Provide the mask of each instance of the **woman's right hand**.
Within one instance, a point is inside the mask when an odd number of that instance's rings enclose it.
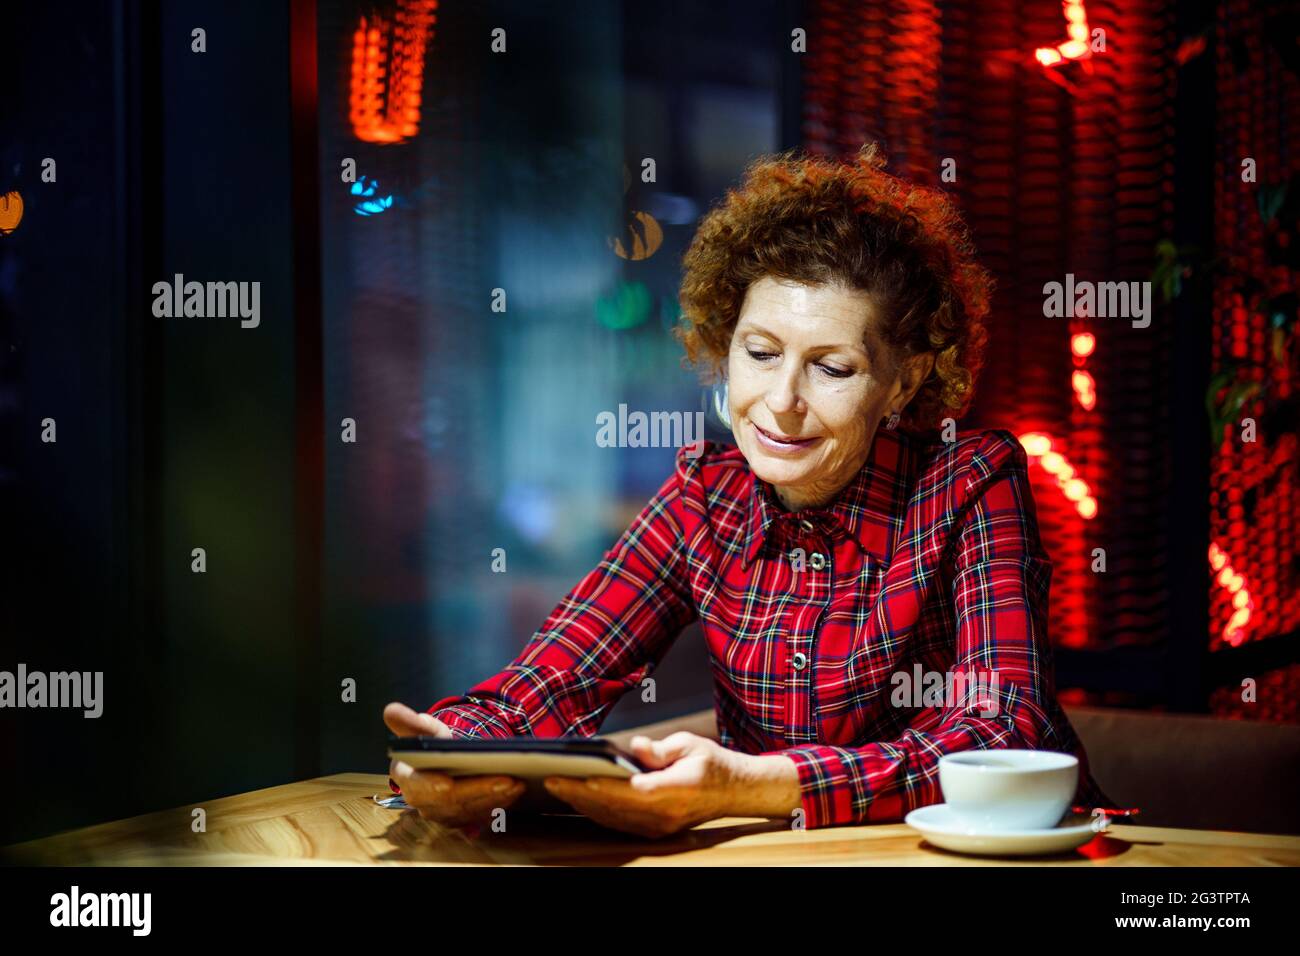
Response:
[[[526,788],[522,780],[507,776],[485,776],[457,777],[431,770],[418,770],[396,758],[390,765],[389,776],[400,787],[406,804],[418,811],[423,818],[454,827],[490,823],[494,810],[508,807],[522,796]],[[447,726],[429,714],[418,712],[400,702],[392,702],[384,708],[383,717],[388,728],[397,736],[428,736],[450,738],[454,735]]]

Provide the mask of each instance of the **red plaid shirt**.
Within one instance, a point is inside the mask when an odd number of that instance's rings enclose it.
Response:
[[[673,472],[600,563],[563,599],[510,665],[463,694],[442,699],[428,709],[458,736],[592,736],[617,700],[651,673],[685,624],[700,619],[712,662],[717,723],[721,745],[750,754],[782,753],[796,763],[806,828],[897,820],[916,807],[941,802],[937,762],[944,753],[989,748],[1029,748],[1072,752],[1081,760],[1078,802],[1092,806],[1110,803],[1092,780],[1083,748],[1056,698],[1046,623],[1052,565],[1040,542],[1024,451],[1013,434],[1002,430],[964,433],[948,444],[880,429],[861,474],[826,507],[787,513],[735,447],[707,443],[696,459],[679,452]],[[972,692],[944,694],[934,685],[954,671],[976,681]],[[927,677],[933,694],[918,698]]]

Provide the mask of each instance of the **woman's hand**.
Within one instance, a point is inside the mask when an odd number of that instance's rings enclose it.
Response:
[[[392,760],[389,775],[400,788],[406,804],[417,810],[422,818],[453,827],[488,824],[495,809],[511,806],[526,790],[524,783],[516,778],[505,776],[454,777],[432,770],[417,770],[400,760]],[[383,714],[385,722],[391,731],[399,736],[430,736],[448,738],[453,736],[450,728],[427,713],[417,712],[401,703],[393,702],[386,706]]]
[[[726,749],[713,740],[687,732],[677,732],[658,742],[641,735],[633,737],[628,748],[650,770],[627,779],[550,777],[544,782],[548,791],[593,820],[611,828],[657,839],[702,822],[726,815],[785,816],[800,805],[797,771],[793,761],[779,755],[748,755]]]

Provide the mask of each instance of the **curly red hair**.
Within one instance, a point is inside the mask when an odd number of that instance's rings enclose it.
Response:
[[[740,189],[732,189],[702,220],[683,260],[684,276],[680,292],[683,323],[676,331],[692,364],[710,364],[716,373],[724,363],[748,286],[764,276],[815,284],[834,283],[869,294],[880,313],[879,333],[890,349],[895,366],[909,355],[935,352],[934,368],[901,416],[901,424],[916,431],[937,428],[944,417],[958,418],[970,405],[988,337],[984,325],[993,285],[991,275],[977,263],[967,229],[955,207],[941,191],[911,184],[884,171],[885,156],[876,144],[867,144],[850,160],[840,162],[791,150],[761,157],[748,164]]]

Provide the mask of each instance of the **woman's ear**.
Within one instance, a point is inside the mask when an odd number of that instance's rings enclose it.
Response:
[[[901,410],[909,404],[916,393],[925,382],[934,368],[935,356],[934,352],[925,352],[910,357],[902,363],[899,373],[899,403],[897,407]]]

